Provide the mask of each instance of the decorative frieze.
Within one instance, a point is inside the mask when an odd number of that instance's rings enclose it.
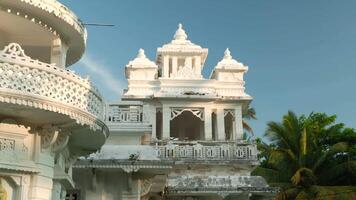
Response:
[[[257,161],[257,148],[255,144],[241,144],[234,142],[210,142],[212,143],[204,142],[186,142],[174,141],[170,141],[166,144],[160,144],[156,143],[156,147],[159,158],[166,160],[176,160],[199,161],[214,160],[229,161],[246,160]]]
[[[185,175],[183,176],[169,176],[167,183],[167,194],[197,194],[201,195],[206,194],[217,194],[222,197],[225,197],[229,195],[240,195],[244,192],[254,194],[260,193],[273,195],[278,192],[278,188],[270,187],[267,183],[262,177],[258,176],[207,176],[199,175],[193,176]]]
[[[10,139],[0,138],[0,151],[4,152],[13,151],[15,150],[15,141],[14,139]]]

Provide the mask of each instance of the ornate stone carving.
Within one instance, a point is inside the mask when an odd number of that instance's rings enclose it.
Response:
[[[127,173],[129,173],[129,174],[134,172],[138,172],[140,168],[140,166],[134,165],[124,165],[126,166],[122,166],[122,170]]]
[[[140,195],[141,197],[146,195],[150,192],[152,185],[153,184],[151,179],[144,179],[140,181]]]
[[[235,111],[232,109],[224,109],[224,116],[228,115],[226,114],[231,114],[232,118],[233,116],[233,121],[235,118]]]
[[[19,44],[11,43],[4,50],[0,52],[0,102],[19,104],[60,113],[67,115],[74,119],[81,124],[86,124],[95,129],[100,128],[95,122],[97,118],[102,119],[103,115],[103,108],[104,104],[101,96],[95,87],[87,79],[83,79],[79,76],[70,71],[32,59],[26,56],[21,48]],[[10,91],[15,91],[22,94],[21,96],[17,95],[11,95]],[[26,98],[26,95],[31,96],[31,98]],[[36,97],[41,100],[33,100]],[[83,111],[88,114],[83,114]]]
[[[0,151],[5,151],[3,152],[10,151],[14,151],[15,149],[15,141],[14,139],[10,139],[0,138]]]
[[[223,161],[224,160],[229,161],[244,160],[257,161],[257,149],[256,145],[252,144],[246,145],[247,144],[228,143],[220,142],[208,143],[188,142],[170,141],[165,145],[155,145],[158,152],[158,156],[162,159],[167,160],[219,160]]]
[[[25,57],[27,58],[29,57],[25,55],[24,51],[19,44],[15,43],[10,43],[9,45],[5,47],[3,51],[5,54],[9,54],[11,56],[21,57]]]
[[[41,148],[46,149],[53,145],[56,141],[58,137],[59,133],[59,129],[57,127],[49,126],[51,125],[47,125],[43,127],[39,130],[39,134],[41,137]]]
[[[202,79],[202,75],[200,74],[196,74],[196,73],[193,69],[193,68],[187,65],[183,66],[179,66],[178,69],[177,73],[173,74],[172,75],[173,78],[178,79]]]
[[[63,150],[67,145],[69,140],[69,133],[64,132],[60,132],[56,140],[53,144],[53,147],[52,148],[54,152],[59,152]]]
[[[170,176],[167,183],[168,193],[181,193],[181,194],[193,192],[201,193],[204,192],[214,192],[222,197],[226,197],[227,195],[240,193],[243,192],[276,192],[276,188],[269,187],[266,181],[262,177],[258,176],[220,176],[188,175],[182,176]]]
[[[197,117],[203,121],[204,121],[204,112],[202,108],[172,108],[171,111],[171,120],[172,120],[181,114],[185,111],[188,111],[192,113],[193,115]]]

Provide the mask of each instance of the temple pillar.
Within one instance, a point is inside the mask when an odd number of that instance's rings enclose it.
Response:
[[[243,133],[242,116],[242,109],[241,105],[239,106],[237,106],[234,110],[235,114],[234,112],[235,117],[234,122],[235,122],[234,125],[233,140],[239,140],[243,139]]]
[[[156,107],[152,106],[151,109],[151,114],[150,118],[151,117],[150,121],[152,126],[152,128],[151,141],[153,138],[153,140],[157,139],[157,134],[156,119],[157,121],[156,116],[157,111]]]
[[[195,56],[194,59],[194,63],[195,69],[194,69],[196,74],[201,74],[201,57],[199,56]]]
[[[163,64],[162,71],[163,69],[162,75],[164,78],[168,78],[169,76],[169,56],[165,55],[163,58]]]
[[[217,136],[218,140],[222,141],[226,140],[225,131],[224,113],[224,109],[222,108],[217,108]]]
[[[171,109],[169,107],[165,106],[163,106],[162,109],[162,125],[163,123],[162,132],[162,138],[163,140],[171,138],[170,137],[170,127],[171,113]]]
[[[65,68],[66,62],[66,55],[68,50],[68,46],[59,38],[57,38],[52,41],[51,51],[50,62],[56,64],[56,66],[63,68]]]
[[[212,112],[210,107],[205,107],[204,110],[204,134],[205,140],[212,140],[212,117],[211,119]]]
[[[151,124],[152,129],[151,134],[151,139],[155,139],[157,138],[156,127],[156,107],[152,105],[146,104],[143,105],[143,111],[142,109],[143,115],[143,122],[149,122],[147,123]]]
[[[52,200],[61,200],[62,187],[60,182],[57,181],[53,181],[52,196]]]

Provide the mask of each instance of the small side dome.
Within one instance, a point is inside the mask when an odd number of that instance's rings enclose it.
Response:
[[[222,60],[216,65],[215,69],[238,69],[243,71],[247,71],[248,69],[248,67],[234,59],[233,58],[229,49],[230,48],[227,48],[224,53],[224,56]]]
[[[157,78],[158,74],[158,66],[152,61],[147,58],[143,49],[139,49],[138,53],[135,59],[131,61],[126,65],[125,72],[126,78],[129,80],[153,80]]]
[[[158,68],[156,64],[152,61],[147,58],[143,49],[141,48],[140,48],[137,55],[135,59],[129,62],[126,66],[128,68]]]
[[[188,37],[184,29],[183,30],[183,25],[180,23],[179,22],[178,28],[174,36],[174,40],[187,40]]]
[[[234,59],[233,58],[229,49],[227,48],[224,53],[224,57],[223,58],[215,67],[210,77],[211,79],[215,79],[221,81],[243,81],[243,74],[248,71],[248,67]]]

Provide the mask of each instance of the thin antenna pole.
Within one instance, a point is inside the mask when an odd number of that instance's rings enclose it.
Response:
[[[83,25],[88,26],[102,26],[113,27],[116,25],[112,24],[107,24],[93,23],[83,23]]]

